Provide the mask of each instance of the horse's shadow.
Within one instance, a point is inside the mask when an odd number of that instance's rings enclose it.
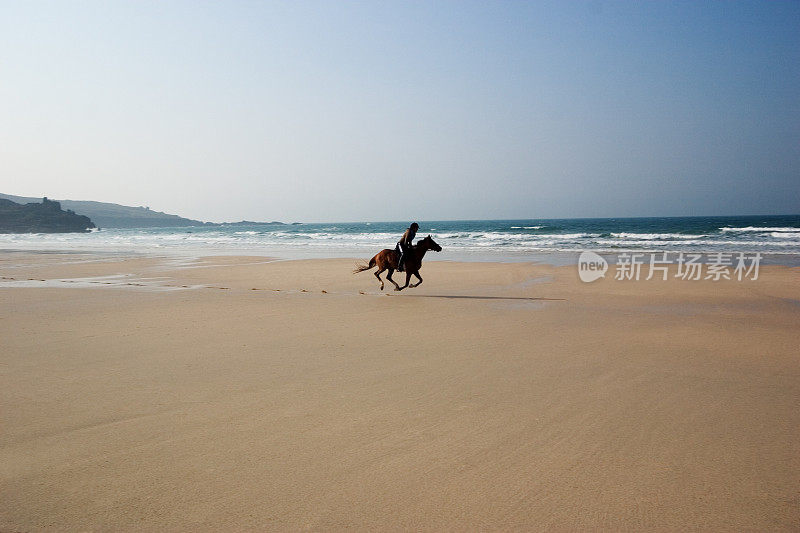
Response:
[[[492,296],[470,295],[444,295],[422,294],[404,294],[395,296],[407,298],[413,297],[420,298],[462,299],[489,300],[512,300],[535,301],[566,301],[566,299],[562,298],[530,297],[508,296]]]

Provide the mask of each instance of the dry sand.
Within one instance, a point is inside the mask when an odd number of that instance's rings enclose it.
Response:
[[[264,258],[213,257],[194,262],[5,252],[0,255],[0,402],[0,530],[62,530],[533,529],[786,530],[800,527],[800,268],[762,267],[760,280],[747,282],[619,281],[579,282],[575,266],[434,262],[424,265],[422,287],[385,297],[371,273],[351,274],[353,260],[269,261]]]

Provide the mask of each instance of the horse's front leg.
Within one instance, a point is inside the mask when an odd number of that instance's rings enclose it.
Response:
[[[396,290],[400,290],[399,285],[392,279],[392,275],[394,271],[394,269],[390,268],[389,267],[388,272],[386,279],[395,285]]]
[[[380,290],[383,290],[384,288],[384,281],[381,279],[380,274],[384,270],[379,270],[374,273],[374,274],[380,282],[381,283]]]
[[[406,272],[406,278],[405,285],[402,287],[398,287],[394,290],[398,291],[403,290],[403,289],[408,287],[410,282],[411,274],[407,269]]]
[[[411,285],[412,288],[417,287],[421,284],[423,280],[419,274],[419,273],[417,270],[415,273],[414,271],[414,276],[416,276],[419,280],[419,282]]]

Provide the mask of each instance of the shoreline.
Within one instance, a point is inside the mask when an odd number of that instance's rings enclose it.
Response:
[[[344,250],[338,253],[329,248],[316,250],[301,250],[282,248],[261,248],[249,249],[245,248],[225,249],[199,248],[192,250],[183,249],[179,250],[104,250],[84,248],[49,249],[16,249],[0,248],[0,254],[84,255],[88,256],[124,258],[151,258],[165,260],[194,260],[206,257],[264,257],[285,261],[306,260],[347,259],[359,261],[367,260],[382,249],[366,250]],[[477,263],[534,263],[555,266],[577,265],[579,256],[583,250],[565,250],[505,253],[490,252],[454,251],[446,249],[440,254],[431,252],[425,256],[425,263],[442,262]],[[614,251],[586,249],[603,257],[611,264],[615,264],[618,254],[661,254],[666,252],[672,257],[682,252],[688,254],[701,254],[701,262],[706,262],[711,254],[721,253],[717,250],[670,250],[648,249],[622,249]],[[780,265],[790,267],[800,267],[800,253],[763,253],[756,250],[741,250],[748,255],[760,253],[762,265]],[[736,257],[736,253],[722,252]]]

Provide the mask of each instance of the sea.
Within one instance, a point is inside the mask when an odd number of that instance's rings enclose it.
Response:
[[[774,262],[796,265],[800,264],[800,215],[780,216],[681,217],[420,221],[419,238],[430,234],[443,249],[442,253],[429,255],[426,260],[485,261],[552,261],[554,257],[569,258],[585,250],[608,254],[636,251],[711,253],[760,253]],[[101,229],[86,233],[54,234],[0,234],[0,250],[201,256],[206,255],[257,255],[291,259],[299,258],[350,257],[367,259],[383,248],[393,248],[410,221],[397,222],[359,222],[291,224],[257,223],[133,229]]]

